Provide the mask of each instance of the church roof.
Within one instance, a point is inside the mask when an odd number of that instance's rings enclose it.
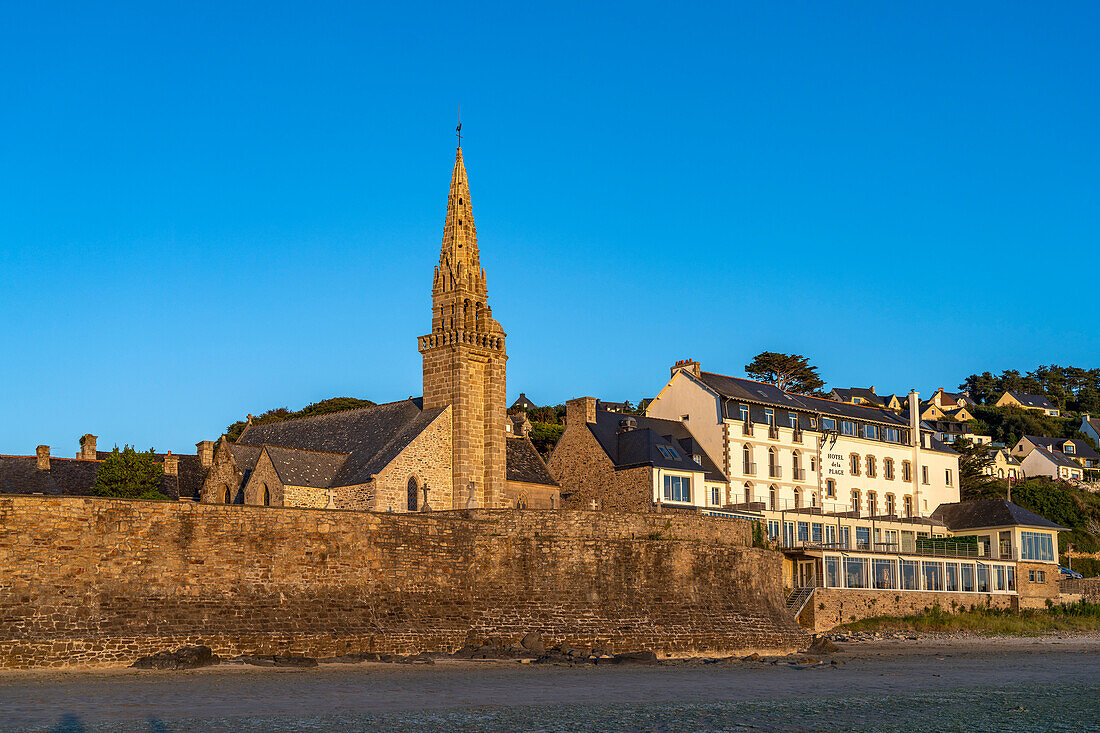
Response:
[[[273,446],[263,446],[281,482],[285,485],[315,487],[330,487],[350,454],[323,452]]]
[[[277,447],[343,455],[347,457],[323,484],[294,484],[301,485],[333,487],[355,485],[368,482],[372,476],[380,472],[446,408],[422,410],[420,401],[410,399],[401,401],[322,415],[249,426],[238,440],[238,445],[264,446]],[[291,458],[290,454],[282,454],[288,462],[287,469],[300,477],[306,475],[327,476],[327,470],[319,465],[320,461],[309,462],[300,456]]]
[[[531,442],[525,438],[515,437],[508,437],[506,441],[506,480],[554,486],[558,485],[551,475],[546,465]]]

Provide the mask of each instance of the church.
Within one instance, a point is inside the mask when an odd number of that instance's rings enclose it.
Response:
[[[459,146],[450,183],[442,246],[432,285],[431,332],[417,339],[423,362],[423,397],[336,413],[248,426],[234,443],[223,437],[212,449],[213,457],[199,494],[202,502],[396,512],[480,508],[559,508],[559,488],[526,433],[524,420],[511,421],[506,410],[506,335],[489,307],[485,272],[481,265],[466,170]]]

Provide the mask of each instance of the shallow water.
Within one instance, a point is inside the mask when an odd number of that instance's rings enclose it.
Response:
[[[0,675],[0,730],[77,732],[122,731],[287,731],[638,731],[967,731],[1100,731],[1100,645],[1062,650],[1038,646],[1004,651],[859,652],[840,656],[845,665],[799,669],[785,665],[754,664],[576,668],[486,664],[441,664],[430,667],[379,665],[323,667],[310,670],[214,669],[191,672],[28,673]]]

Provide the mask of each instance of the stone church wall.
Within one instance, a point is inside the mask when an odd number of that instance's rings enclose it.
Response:
[[[418,486],[422,488],[426,482],[429,488],[429,505],[434,509],[452,509],[453,494],[452,447],[453,440],[452,427],[453,408],[447,408],[403,450],[374,480],[375,502],[370,506],[360,505],[339,508],[373,509],[386,512],[391,506],[395,512],[407,511],[407,492],[409,477],[416,477]],[[421,506],[424,496],[420,493],[417,506]]]
[[[749,547],[747,524],[694,517],[539,511],[499,511],[393,514],[214,504],[127,501],[77,497],[2,496],[0,506],[0,667],[122,666],[145,654],[189,643],[206,643],[222,656],[249,653],[327,656],[356,651],[394,652],[450,651],[461,646],[469,635],[518,638],[530,630],[542,631],[549,641],[674,653],[708,653],[796,649],[806,642],[783,605],[779,554]]]

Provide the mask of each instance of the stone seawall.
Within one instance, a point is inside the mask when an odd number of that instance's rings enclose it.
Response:
[[[878,616],[903,616],[920,613],[936,605],[948,612],[968,610],[972,607],[987,607],[1001,609],[1017,608],[1019,601],[1016,595],[981,593],[953,593],[886,590],[847,590],[819,587],[798,616],[803,626],[815,633],[827,631],[841,624]]]
[[[0,497],[0,668],[129,665],[136,657],[187,643],[206,643],[219,654],[299,654],[322,657],[358,651],[401,653],[454,650],[473,636],[516,638],[531,630],[542,632],[549,642],[680,654],[791,651],[807,641],[783,606],[780,554],[750,547],[748,523],[699,517],[559,511],[489,511],[400,514],[65,497],[5,496]]]
[[[1066,579],[1060,581],[1060,589],[1062,593],[1080,595],[1083,600],[1092,603],[1100,603],[1100,578],[1096,577],[1091,578],[1075,579]]]

